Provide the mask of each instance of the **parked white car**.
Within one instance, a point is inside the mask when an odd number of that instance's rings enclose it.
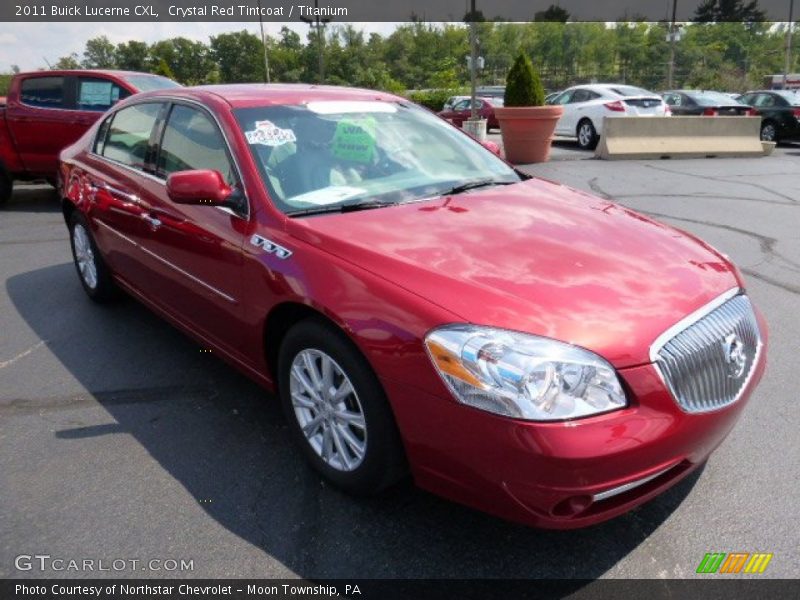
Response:
[[[548,103],[563,106],[564,111],[556,126],[556,135],[577,137],[579,146],[584,149],[593,149],[597,144],[602,133],[604,117],[641,116],[670,116],[670,109],[659,95],[641,88],[619,84],[590,84],[576,86],[566,89]]]

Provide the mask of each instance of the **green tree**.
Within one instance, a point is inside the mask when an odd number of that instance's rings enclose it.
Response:
[[[218,66],[221,82],[257,82],[264,81],[265,77],[263,59],[263,49],[261,39],[257,36],[245,30],[237,32],[225,33],[211,37],[210,46],[211,56]]]
[[[81,65],[78,56],[78,54],[73,52],[68,55],[61,57],[53,66],[54,69],[64,70],[71,69],[80,69]]]
[[[115,60],[116,64],[119,69],[135,71],[146,71],[149,66],[149,49],[147,44],[140,41],[133,40],[118,44],[115,50]]]
[[[108,69],[116,68],[115,47],[105,35],[87,40],[81,65],[85,68]]]
[[[544,104],[544,90],[538,74],[534,69],[530,59],[524,54],[520,53],[508,74],[505,93],[504,104],[508,107],[521,107],[540,106]]]
[[[162,60],[168,64],[176,80],[187,85],[195,85],[207,82],[209,74],[213,69],[214,65],[210,50],[204,43],[181,37],[158,41],[149,48],[149,58],[150,62],[157,65]]]

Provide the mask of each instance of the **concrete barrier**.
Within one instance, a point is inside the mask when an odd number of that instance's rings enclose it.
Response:
[[[605,117],[601,139],[595,151],[595,156],[606,160],[633,159],[728,157],[760,157],[768,154],[760,141],[761,117]]]

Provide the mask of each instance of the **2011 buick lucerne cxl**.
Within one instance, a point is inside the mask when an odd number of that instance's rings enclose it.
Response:
[[[141,94],[120,103],[62,155],[63,207],[80,282],[92,300],[106,301],[123,289],[280,397],[294,438],[318,472],[339,487],[354,493],[375,493],[410,474],[419,487],[502,517],[541,527],[573,528],[605,520],[653,498],[702,464],[732,429],[765,368],[766,324],[745,292],[741,276],[728,259],[698,239],[608,201],[519,172],[452,125],[401,98],[373,91],[317,86],[235,85],[163,90]]]

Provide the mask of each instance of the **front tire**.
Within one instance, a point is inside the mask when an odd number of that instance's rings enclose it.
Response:
[[[118,296],[118,290],[94,240],[85,217],[75,209],[69,218],[70,241],[74,263],[81,283],[88,296],[93,300],[100,303],[111,301]]]
[[[365,359],[341,331],[321,319],[312,318],[300,322],[288,332],[280,348],[278,367],[280,397],[292,435],[314,468],[337,487],[354,494],[374,494],[396,483],[405,473],[405,462],[399,435],[389,404],[381,385]]]
[[[579,122],[576,132],[579,148],[586,150],[592,150],[596,147],[600,137],[597,135],[595,127],[589,119],[584,119]]]

